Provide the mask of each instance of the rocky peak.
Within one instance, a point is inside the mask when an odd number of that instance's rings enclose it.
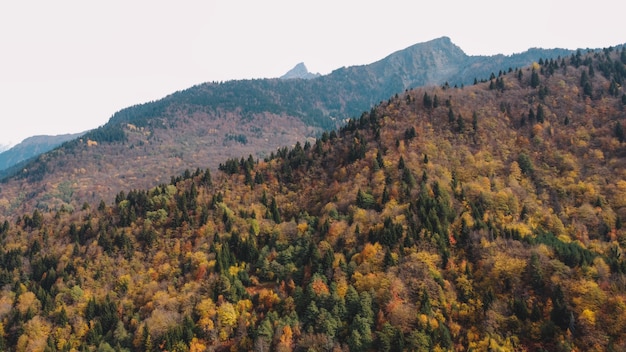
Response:
[[[300,63],[299,63],[293,68],[287,72],[287,73],[280,77],[280,79],[310,79],[315,78],[320,76],[320,74],[318,73],[313,73],[309,72],[304,63],[302,62]]]

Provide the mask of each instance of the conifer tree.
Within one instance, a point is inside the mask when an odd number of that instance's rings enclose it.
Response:
[[[532,88],[536,88],[539,86],[540,82],[539,75],[533,67],[531,74],[531,77],[530,84]]]
[[[545,118],[545,115],[544,110],[542,105],[540,104],[539,106],[538,104],[536,118],[538,123],[543,123]]]
[[[433,103],[431,97],[425,91],[423,98],[423,103],[424,107],[428,109],[433,107]]]

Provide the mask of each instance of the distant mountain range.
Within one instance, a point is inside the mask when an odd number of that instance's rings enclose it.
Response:
[[[156,116],[126,122],[119,130],[101,129],[42,156],[21,176],[1,185],[0,208],[12,209],[17,216],[0,220],[0,351],[626,351],[626,52],[626,47],[548,59],[497,73],[484,83],[456,88],[445,84],[411,89],[394,94],[320,137],[274,151],[264,160],[239,155],[225,160],[224,155],[241,153],[244,147],[284,143],[305,125],[295,116],[260,111],[285,105],[288,91],[276,80],[243,83],[235,91],[221,85],[193,88],[171,100]],[[206,105],[206,95],[214,92],[246,103],[246,109]],[[155,177],[218,158],[220,171],[203,168],[184,171],[165,180]],[[313,103],[298,90],[285,110]],[[337,90],[337,100],[345,103],[362,91]],[[442,69],[447,56],[430,56]],[[423,75],[447,76],[425,70]]]
[[[358,116],[380,102],[413,87],[425,86],[460,87],[473,84],[537,61],[550,59],[557,60],[573,55],[577,51],[562,49],[533,49],[514,55],[468,56],[446,36],[398,51],[372,64],[340,68],[327,75],[309,79],[253,79],[201,84],[172,94],[160,100],[133,106],[115,113],[106,125],[85,134],[80,140],[74,140],[53,151],[40,156],[5,179],[0,198],[13,199],[14,204],[6,209],[12,211],[21,207],[38,206],[42,208],[55,208],[67,203],[97,202],[102,198],[109,202],[121,189],[144,188],[169,181],[170,176],[179,174],[186,169],[207,168],[215,169],[228,158],[250,156],[258,160],[269,156],[279,148],[312,141],[323,132],[342,126],[349,118]],[[282,78],[309,73],[302,63]]]
[[[20,143],[14,146],[1,151],[0,154],[0,176],[8,169],[22,162],[51,150],[65,142],[78,138],[86,132],[81,133],[57,135],[53,136],[44,135],[28,137]]]

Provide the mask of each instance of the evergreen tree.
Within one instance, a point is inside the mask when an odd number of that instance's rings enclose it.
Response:
[[[416,137],[416,133],[415,126],[414,128],[413,126],[407,129],[406,129],[404,134],[405,140],[410,140]]]
[[[379,149],[378,149],[376,157],[376,163],[377,163],[379,168],[384,168],[384,161],[381,150]]]
[[[529,108],[528,118],[528,122],[532,124],[535,120],[535,115],[534,111],[531,106],[530,110]]]
[[[542,105],[541,104],[537,107],[537,111],[536,118],[538,123],[543,123],[545,118],[545,115],[544,110]]]
[[[615,123],[614,132],[615,136],[622,144],[625,140],[626,142],[626,135],[622,123],[618,122]]]
[[[539,75],[534,68],[532,70],[530,84],[532,88],[536,88],[539,86],[540,82]]]
[[[573,316],[566,303],[565,298],[560,285],[557,285],[554,291],[552,299],[553,305],[552,311],[550,313],[550,317],[553,322],[562,329],[565,330],[572,325]]]
[[[528,175],[532,174],[533,170],[533,167],[532,162],[530,158],[527,154],[523,153],[520,153],[517,161],[521,170],[524,174]]]
[[[531,254],[530,260],[526,269],[530,277],[530,282],[535,291],[540,292],[544,289],[544,275],[539,261],[539,257],[536,252],[533,251]]]
[[[425,92],[423,98],[423,104],[425,108],[429,109],[433,107],[433,102],[430,96]]]
[[[457,132],[461,133],[464,131],[465,127],[465,123],[460,113],[457,118]]]
[[[580,83],[583,89],[583,95],[586,96],[591,97],[592,95],[592,86],[587,71],[583,70],[581,76],[581,78]]]
[[[280,212],[279,212],[275,198],[272,198],[269,210],[273,220],[277,224],[282,222],[281,219]]]

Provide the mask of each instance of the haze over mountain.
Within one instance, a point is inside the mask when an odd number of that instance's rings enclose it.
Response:
[[[51,150],[65,142],[78,138],[86,132],[83,133],[59,135],[55,136],[34,136],[28,138],[16,145],[0,151],[0,178],[8,173],[6,170],[21,162],[25,161],[31,158]]]
[[[320,74],[318,73],[313,73],[309,72],[304,63],[298,63],[297,65],[285,74],[279,78],[284,79],[310,79],[315,78],[320,76]]]
[[[341,126],[347,118],[357,116],[378,102],[412,87],[435,85],[463,86],[488,77],[493,73],[505,72],[541,59],[563,57],[573,54],[572,50],[554,49],[532,49],[526,52],[509,56],[468,56],[446,36],[398,51],[375,63],[338,69],[327,75],[307,80],[260,79],[201,84],[172,94],[160,100],[129,107],[114,114],[107,124],[52,152],[43,155],[20,170],[19,174],[6,180],[0,197],[7,205],[0,210],[10,212],[21,207],[57,208],[69,202],[76,206],[86,202],[97,202],[102,198],[108,202],[122,189],[147,187],[168,181],[171,175],[179,174],[184,170],[208,167],[214,169],[227,158],[251,155],[255,158],[265,158],[271,150],[316,138],[324,131]]]
[[[421,87],[394,94],[351,120],[311,141],[275,150],[264,160],[239,156],[220,162],[219,171],[205,169],[189,170],[156,187],[122,190],[109,202],[46,210],[42,207],[0,223],[0,350],[201,351],[212,350],[341,351],[626,351],[626,152],[626,47],[619,47],[549,59],[496,74],[486,82],[456,88],[446,85]],[[151,121],[121,130],[129,136],[115,143],[124,146],[121,162],[142,145],[140,137],[166,138],[157,131],[180,128],[168,118],[161,118],[162,127],[150,129]],[[56,150],[49,159],[79,155],[105,159],[111,156],[88,153],[104,146],[84,137],[84,142]],[[58,187],[46,183],[48,197],[59,195],[72,199],[72,180]]]

